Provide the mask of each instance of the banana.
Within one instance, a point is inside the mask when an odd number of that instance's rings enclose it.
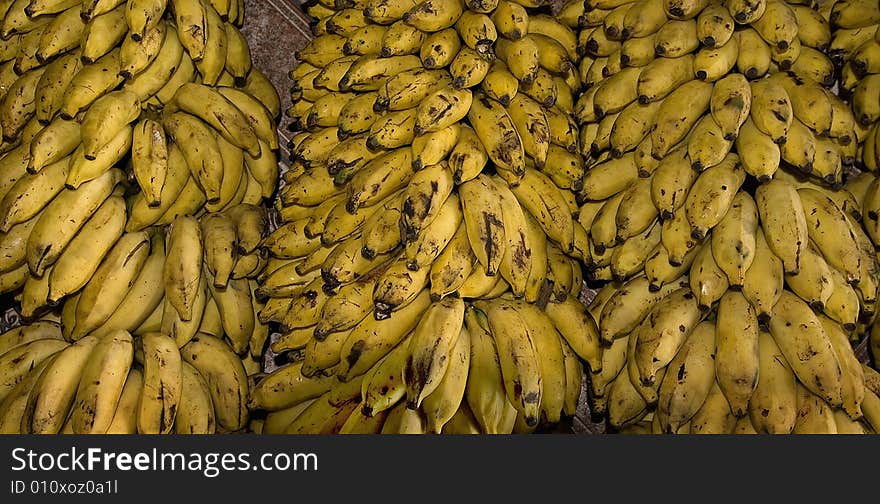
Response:
[[[712,386],[703,404],[697,412],[693,416],[690,423],[690,434],[729,434],[733,432],[736,422],[736,418],[733,414],[727,400],[718,385],[717,380]]]
[[[814,308],[821,311],[833,292],[834,287],[831,275],[830,267],[811,241],[801,257],[799,274],[795,275],[786,275],[786,282],[791,290]]]
[[[238,251],[236,227],[232,220],[222,214],[207,214],[200,219],[201,236],[204,244],[205,263],[214,280],[214,288],[224,289],[227,285],[232,271],[239,256]]]
[[[205,47],[203,55],[200,59],[193,57],[195,64],[198,69],[204,83],[210,85],[216,85],[220,83],[221,75],[224,71],[227,59],[228,47],[227,31],[222,19],[216,10],[206,4],[205,13]]]
[[[672,19],[668,21],[657,31],[655,41],[655,51],[658,56],[674,58],[688,54],[692,52],[698,48],[700,43],[697,36],[697,24],[695,19],[681,20]]]
[[[758,383],[749,402],[749,416],[759,432],[778,434],[790,433],[794,427],[797,414],[797,383],[794,373],[773,338],[769,333],[762,331],[758,335],[758,352],[759,360]]]
[[[415,5],[403,14],[402,18],[404,22],[424,32],[436,32],[453,26],[464,12],[464,4],[459,0],[448,2],[440,2],[436,0],[423,0],[425,1],[415,3]]]
[[[724,139],[732,141],[736,138],[741,127],[748,118],[751,107],[751,89],[745,77],[738,73],[732,73],[715,82],[710,101],[710,109],[712,117],[722,131]]]
[[[40,214],[63,190],[63,182],[66,177],[68,158],[64,158],[46,167],[43,171],[33,175],[26,174],[17,180],[9,189],[4,198],[0,202],[0,208],[4,213],[0,221],[0,229],[5,233],[10,231],[15,226],[31,219]]]
[[[358,58],[351,66],[339,82],[339,89],[344,92],[355,91],[374,91],[380,89],[389,76],[421,66],[421,61],[418,56],[410,55],[393,56],[386,58],[381,58],[375,55],[366,55]]]
[[[714,355],[716,348],[715,336],[716,328],[712,322],[701,322],[692,332],[678,353],[668,366],[677,373],[666,373],[660,386],[657,410],[655,414],[659,419],[661,429],[665,432],[675,432],[695,415],[706,399],[715,381],[715,370]]]
[[[677,212],[684,204],[690,188],[699,175],[692,167],[685,148],[680,148],[675,150],[661,160],[652,177],[648,179],[651,189],[651,199],[658,211],[661,219],[669,220],[676,216]]]
[[[702,314],[697,305],[696,298],[688,288],[682,288],[672,292],[654,306],[638,331],[638,339],[635,345],[634,356],[640,380],[647,385],[655,383],[657,373],[668,365],[702,318]]]
[[[469,336],[470,354],[468,377],[465,387],[465,399],[480,426],[482,431],[491,434],[500,432],[503,428],[502,421],[505,409],[509,406],[504,385],[498,354],[484,314],[469,306],[466,310],[464,319],[466,327],[466,332]]]
[[[406,391],[402,370],[406,364],[410,351],[410,338],[407,338],[379,362],[364,376],[361,386],[361,395],[363,405],[361,409],[363,415],[370,417],[378,416],[384,414],[397,403],[405,397]]]
[[[759,377],[760,360],[759,351],[758,320],[753,308],[742,294],[735,292],[728,292],[720,300],[716,325],[717,350],[716,355],[716,376],[718,384],[730,404],[730,409],[735,416],[740,417],[748,413],[749,399],[755,391]]]
[[[692,55],[684,55],[676,58],[656,58],[644,67],[638,77],[637,90],[639,103],[646,104],[660,100],[666,97],[676,89],[686,85],[696,88],[703,87],[698,84],[688,84],[694,77],[694,60]]]
[[[662,101],[653,102],[644,106],[635,100],[623,109],[615,119],[609,137],[612,157],[619,158],[627,152],[636,148],[649,133]]]
[[[756,245],[756,236],[758,224],[758,211],[754,201],[747,193],[738,193],[734,198],[729,209],[725,215],[714,229],[711,238],[712,252],[716,263],[728,278],[730,284],[734,289],[741,288],[744,282],[746,273],[754,260]]]
[[[511,40],[503,39],[498,39],[494,48],[497,58],[505,64],[513,76],[519,81],[526,84],[532,83],[536,78],[540,67],[539,48],[536,39],[525,37],[525,33],[522,37]]]
[[[390,317],[392,313],[406,306],[414,300],[427,285],[428,277],[430,270],[430,265],[424,265],[414,272],[407,267],[406,258],[402,256],[395,260],[391,264],[377,280],[377,286],[373,296],[374,306],[374,316],[382,318]]]
[[[36,87],[46,67],[39,67],[27,71],[11,84],[0,102],[0,127],[2,127],[4,140],[10,141],[24,136],[23,131],[28,123],[35,114],[35,99]]]
[[[319,375],[307,377],[302,373],[303,363],[299,362],[283,366],[276,371],[265,377],[252,390],[248,404],[249,408],[273,411],[278,411],[318,397],[330,390],[333,384],[332,376]]]
[[[342,54],[353,56],[378,55],[382,48],[382,40],[388,27],[382,25],[368,24],[352,32],[345,41],[342,46]]]
[[[137,429],[139,433],[150,434],[170,433],[174,427],[176,416],[182,397],[182,386],[183,376],[181,356],[174,340],[168,336],[160,333],[147,333],[141,337],[143,348],[143,386],[137,412]]]
[[[124,233],[107,253],[104,259],[83,288],[76,309],[76,324],[72,332],[73,339],[77,339],[97,328],[107,321],[122,301],[123,296],[118,294],[119,291],[126,291],[131,288],[146,261],[150,251],[150,237],[146,232]]]
[[[659,213],[651,198],[652,179],[639,178],[620,194],[620,201],[615,216],[616,244],[645,232],[656,221]]]
[[[135,177],[146,197],[148,206],[154,207],[160,205],[168,167],[168,148],[166,136],[162,125],[157,121],[146,118],[140,121],[134,129],[132,140],[132,166]]]
[[[783,292],[775,306],[769,326],[774,340],[803,385],[833,406],[842,405],[841,392],[841,365],[819,320],[806,303],[797,298],[794,294]],[[805,346],[812,348],[809,359],[803,360],[798,356],[803,354]],[[818,349],[818,353],[812,353]]]
[[[96,100],[122,83],[122,77],[118,76],[120,49],[114,49],[99,58],[93,64],[85,65],[80,68],[77,63],[70,62],[58,70],[57,79],[67,77],[68,81],[63,83],[51,81],[59,87],[51,92],[60,94],[60,108],[57,101],[53,100],[54,104],[50,110],[59,110],[62,118],[71,119],[87,108]],[[74,74],[75,69],[80,69]]]
[[[208,86],[192,83],[188,83],[181,86],[174,95],[173,103],[174,107],[192,114],[213,127],[229,142],[244,150],[253,157],[258,157],[261,151],[258,137],[254,127],[243,112],[230,100],[221,93]],[[210,114],[206,110],[211,110],[215,112]]]
[[[321,396],[310,403],[285,429],[285,434],[338,434],[359,404],[358,400],[351,400],[344,402],[337,406],[330,404],[325,396]]]
[[[125,21],[125,5],[120,4],[111,10],[98,15],[93,14],[88,20],[82,33],[81,49],[84,63],[92,63],[118,45],[128,33],[128,28]]]
[[[859,294],[854,288],[847,283],[845,278],[842,273],[835,268],[830,270],[833,287],[831,295],[826,301],[823,312],[831,319],[842,325],[845,330],[852,331],[856,329],[860,311],[859,304],[860,306]]]
[[[801,384],[797,385],[797,417],[792,434],[837,434],[837,428],[833,413],[826,402],[814,394]]]
[[[735,154],[728,154],[721,163],[702,172],[693,183],[684,204],[685,211],[692,230],[691,235],[698,240],[704,238],[709,230],[719,224],[733,203],[738,189],[745,180],[745,172]]]
[[[843,409],[849,417],[854,420],[863,416],[861,405],[866,394],[865,377],[860,363],[852,351],[847,331],[837,323],[824,316],[818,316],[823,328],[833,347],[842,371],[841,387],[843,404]]]
[[[438,300],[456,291],[464,283],[471,273],[476,259],[473,255],[468,237],[467,228],[465,224],[461,222],[452,237],[431,265],[431,269],[429,274],[431,295],[432,299]],[[506,264],[502,261],[502,267]]]
[[[671,92],[664,100],[656,117],[656,127],[651,131],[652,147],[652,156],[657,159],[661,159],[665,155],[686,136],[691,128],[709,107],[713,87],[711,83],[692,80]],[[682,110],[688,111],[682,118]]]
[[[314,330],[315,340],[323,340],[329,334],[349,330],[362,321],[370,312],[373,291],[375,284],[368,278],[341,287],[336,294],[328,299],[322,310],[322,316]]]
[[[583,187],[579,193],[580,199],[588,201],[602,201],[622,192],[639,177],[638,167],[633,153],[626,153],[620,158],[607,160],[592,166],[585,174],[583,180]]]
[[[67,121],[60,118],[56,118],[38,133],[34,137],[30,143],[31,158],[27,161],[29,172],[36,173],[45,167],[68,156],[74,151],[81,141],[81,131],[80,124],[75,121]]]
[[[173,143],[168,146],[167,170],[165,174],[165,181],[160,194],[160,205],[151,208],[143,192],[139,193],[134,199],[129,210],[129,219],[126,227],[128,231],[135,231],[140,230],[158,221],[164,214],[170,210],[177,200],[178,196],[187,195],[184,191],[188,186],[192,187],[203,201],[204,196],[190,175],[189,169],[178,145]]]
[[[551,423],[557,423],[562,415],[566,398],[566,378],[565,359],[563,348],[566,344],[556,329],[552,320],[534,305],[520,302],[510,303],[525,320],[539,359],[542,381],[542,392],[541,407],[545,420]],[[577,389],[580,390],[580,381],[578,380]]]
[[[168,300],[183,321],[192,320],[193,306],[202,273],[202,258],[204,243],[198,220],[191,217],[178,217],[171,225],[167,239],[167,257],[163,276],[166,294]]]
[[[723,45],[711,49],[707,48],[702,49],[697,52],[694,58],[694,68],[696,78],[708,82],[714,82],[727,75],[734,67],[738,57],[739,37],[735,36]]]
[[[677,282],[664,286],[661,290],[656,292],[651,290],[647,278],[640,276],[627,281],[622,288],[613,293],[601,309],[597,310],[598,316],[594,316],[594,320],[601,321],[599,325],[601,342],[605,349],[603,353],[603,359],[612,343],[624,337],[635,329],[655,304],[667,294],[672,291]],[[599,372],[599,368],[593,372]]]
[[[134,92],[141,101],[145,101],[162,90],[163,94],[163,103],[168,103],[170,100],[166,94],[173,95],[171,89],[179,83],[179,79],[188,75],[187,73],[179,74],[178,69],[189,69],[192,53],[187,54],[175,28],[169,25],[166,29],[165,36],[158,56],[144,70],[125,81],[123,88]],[[118,73],[119,69],[118,61],[113,71]]]
[[[433,304],[427,309],[414,330],[408,345],[409,354],[406,358],[403,371],[408,408],[413,409],[421,406],[422,401],[439,387],[448,368],[450,359],[454,358],[454,352],[461,330],[464,313],[464,303],[460,299],[448,297]]]
[[[325,67],[319,70],[319,73],[313,78],[312,85],[316,88],[325,88],[330,91],[339,92],[338,83],[351,66],[357,59],[357,55],[348,55],[334,60]],[[292,76],[297,86],[301,80],[300,76]],[[303,65],[299,65],[296,70],[300,70]]]
[[[247,350],[251,337],[254,332],[256,324],[250,289],[246,279],[231,279],[224,288],[217,288],[215,277],[209,283],[211,294],[218,307],[224,332],[229,339],[235,352],[241,354]]]
[[[612,273],[617,280],[621,281],[630,278],[644,268],[645,261],[649,255],[661,241],[661,225],[654,224],[641,234],[633,236],[613,248],[611,263],[611,267]]]
[[[549,238],[560,246],[564,252],[572,250],[574,233],[570,210],[562,192],[551,180],[541,173],[532,169],[527,169],[519,185],[510,188],[522,207],[534,217]]]
[[[401,21],[396,21],[387,28],[382,38],[380,54],[383,57],[398,56],[402,55],[419,53],[422,45],[428,34]]]
[[[418,105],[421,101],[432,93],[450,85],[453,81],[446,70],[433,70],[421,68],[414,68],[391,75],[376,92],[375,103],[371,106],[376,113],[386,110],[400,111],[408,109]]]
[[[485,78],[490,68],[492,61],[492,56],[480,53],[464,45],[459,51],[448,67],[449,72],[452,77],[453,86],[457,89],[469,88],[479,85]]]
[[[166,8],[167,0],[136,0],[138,1],[126,2],[125,13],[125,20],[131,34],[131,38],[136,41],[144,40],[147,36],[147,33],[158,25]]]
[[[234,88],[226,87],[219,87],[218,92],[238,109],[242,112],[245,118],[260,141],[268,144],[269,148],[274,151],[279,147],[278,140],[278,136],[276,132],[277,125],[269,109],[264,105],[255,97],[245,91]]]
[[[502,205],[497,187],[487,175],[479,175],[476,179],[466,182],[459,187],[461,197],[462,213],[473,252],[489,277],[497,273],[506,250],[505,233]]]
[[[44,210],[28,238],[26,249],[29,268],[35,275],[41,275],[46,267],[54,263],[77,232],[110,194],[122,177],[121,171],[114,169],[91,181],[84,183],[77,191],[65,190],[58,194]],[[63,221],[64,225],[58,225]]]
[[[165,246],[164,239],[161,234],[155,233],[151,240],[151,252],[136,279],[114,312],[101,326],[94,330],[92,334],[101,335],[113,330],[124,329],[134,333],[139,333],[138,328],[145,323],[156,310],[162,316],[164,291],[161,281],[165,259]],[[80,296],[76,295],[77,303]]]
[[[88,160],[93,160],[97,157],[97,153],[113,139],[119,131],[123,129],[137,118],[140,112],[140,103],[136,95],[128,91],[123,90],[109,93],[97,99],[83,115],[81,132],[83,147],[83,155]]]
[[[83,368],[98,341],[97,337],[89,337],[68,346],[46,361],[47,363],[37,379],[32,385],[20,422],[21,433],[58,433],[67,417],[74,400]]]
[[[403,191],[403,199],[401,221],[401,229],[405,241],[412,241],[422,229],[433,221],[442,205],[451,192],[453,183],[451,171],[445,161],[438,164],[427,167],[415,173],[411,179],[409,184]]]
[[[56,15],[45,27],[31,31],[21,36],[18,53],[16,57],[16,65],[17,73],[23,73],[34,66],[31,61],[46,63],[55,57],[79,46],[82,40],[87,40],[82,36],[87,25],[80,19],[80,9],[78,5],[66,9]]]
[[[355,327],[343,345],[340,354],[342,358],[340,367],[337,371],[337,375],[341,381],[347,381],[364,373],[383,357],[405,337],[419,322],[424,312],[431,303],[429,294],[427,290],[423,290],[409,304],[394,312],[392,317],[378,320],[374,317],[368,317]]]
[[[105,433],[111,424],[128,375],[133,363],[134,347],[132,337],[126,330],[112,331],[99,338],[84,364],[70,415],[71,426],[74,433],[84,434],[93,433]]]
[[[158,102],[161,106],[171,102],[176,91],[185,83],[192,81],[195,75],[196,69],[195,65],[189,55],[183,54],[180,59],[177,65],[165,82],[153,95],[149,100],[150,103]],[[162,73],[157,70],[157,74]]]
[[[85,182],[97,178],[109,170],[128,153],[131,146],[133,126],[123,125],[108,142],[97,150],[94,154],[94,159],[88,159],[84,153],[84,148],[81,144],[70,157],[70,163],[65,184],[68,189],[76,189]]]
[[[639,98],[638,86],[642,69],[637,67],[627,67],[607,78],[600,84],[593,98],[595,113],[600,117],[619,112]]]
[[[647,404],[631,381],[628,373],[620,372],[611,382],[606,392],[608,421],[613,428],[619,429],[637,422],[645,416],[647,409]]]
[[[18,326],[0,334],[0,355],[5,353],[18,346],[40,339],[55,339],[59,340],[63,339],[61,329],[57,323],[41,320],[37,320],[30,324]]]
[[[770,47],[753,28],[748,27],[740,32],[739,45],[739,51],[736,64],[737,70],[747,78],[751,80],[757,79],[767,73],[770,69],[772,52]]]
[[[556,17],[546,14],[529,14],[528,34],[538,34],[543,35],[559,42],[565,49],[571,61],[577,61],[577,36],[572,29],[560,22]]]
[[[488,327],[496,346],[507,398],[524,417],[524,422],[530,426],[535,426],[539,422],[543,385],[539,359],[526,322],[513,306],[507,304],[488,302],[480,302],[475,306],[485,313],[488,319]]]
[[[221,189],[223,174],[222,155],[213,129],[197,117],[184,112],[171,112],[164,118],[163,125],[168,134],[179,147],[194,179],[199,185],[206,196],[208,202],[218,202],[221,198]]]
[[[194,367],[207,383],[215,414],[217,426],[232,432],[246,426],[249,415],[247,406],[249,395],[247,376],[240,358],[221,340],[208,336],[197,335],[181,348],[180,354],[184,362]]]
[[[208,47],[208,22],[207,18],[208,5],[202,0],[191,1],[187,0],[169,0],[175,16],[175,21],[179,31],[178,36],[181,44],[186,50],[194,61],[198,61],[204,57]],[[157,9],[151,12],[145,11],[134,18],[141,21],[145,19],[147,24],[151,23],[152,18],[148,16],[154,13],[158,14],[162,12]],[[298,60],[304,59],[297,55]],[[132,31],[137,33],[133,26]]]
[[[779,180],[773,180],[768,183],[759,186],[755,193],[755,200],[758,206],[760,218],[767,243],[774,254],[782,260],[786,274],[796,274],[799,269],[799,258],[802,250],[808,246],[808,232],[804,207],[796,188],[790,183]]]
[[[798,189],[798,195],[801,199],[809,237],[816,245],[831,266],[843,273],[848,283],[858,283],[860,276],[860,254],[856,240],[855,234],[844,212],[836,205],[834,201],[821,191],[807,187]]]
[[[48,279],[48,300],[50,304],[56,304],[65,296],[82,288],[96,272],[105,256],[123,233],[126,218],[125,203],[121,197],[113,196],[106,199],[83,226],[82,231],[74,237],[54,265]]]
[[[496,32],[505,38],[512,40],[516,40],[525,36],[528,32],[528,25],[530,17],[524,6],[512,1],[500,0],[496,8],[491,14],[491,19],[495,26]]]
[[[562,301],[547,304],[546,312],[561,335],[575,353],[589,364],[592,371],[597,372],[601,370],[602,362],[602,350],[600,346],[599,329],[589,311],[578,301],[570,297]]]
[[[216,420],[212,397],[207,380],[193,366],[186,362],[181,362],[181,375],[180,398],[173,426],[175,434],[211,434],[215,432],[216,426]]]

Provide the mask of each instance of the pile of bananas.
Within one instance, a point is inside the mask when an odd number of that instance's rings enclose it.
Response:
[[[572,116],[574,95],[578,90],[576,26],[582,7],[575,0],[553,17],[529,2],[373,0],[313,3],[306,11],[315,18],[313,40],[296,54],[289,114],[298,133],[293,137],[291,167],[283,176],[277,207],[282,224],[263,241],[270,258],[256,294],[267,298],[260,320],[280,323],[283,334],[271,344],[272,351],[289,354],[291,362],[256,383],[251,402],[253,409],[269,411],[262,432],[528,432],[552,426],[575,412],[585,362],[598,367],[601,353],[595,323],[578,298],[582,284],[581,262],[588,256],[587,231],[574,219],[584,166],[578,152],[578,129]]]
[[[601,288],[590,306],[604,349],[600,368],[591,369],[589,403],[615,431],[667,433],[733,433],[872,432],[880,430],[880,399],[866,383],[865,369],[852,348],[875,320],[880,267],[865,216],[873,211],[869,188],[877,186],[873,174],[847,175],[846,168],[857,164],[866,127],[855,99],[849,104],[831,90],[837,81],[835,61],[827,55],[838,23],[863,15],[870,2],[835,2],[833,7],[780,1],[587,0],[579,34],[580,74],[586,89],[575,104],[581,148],[587,168],[579,198],[581,208],[578,220],[589,233],[588,279]]]
[[[258,268],[250,258],[266,231],[265,208],[240,204],[225,212],[205,214],[200,220],[190,216],[178,216],[164,234],[158,228],[122,235],[83,290],[65,300],[59,316],[50,312],[34,322],[0,335],[0,431],[16,433],[195,433],[232,432],[246,428],[249,417],[247,403],[254,376],[261,372],[260,359],[270,329],[256,318],[262,305],[253,296]]]
[[[28,317],[80,289],[123,231],[132,233],[171,222],[177,216],[224,209],[239,203],[259,204],[274,193],[278,176],[276,120],[280,105],[274,87],[252,64],[246,42],[238,28],[243,16],[236,3],[217,2],[217,8],[200,0],[171,1],[168,13],[164,2],[117,1],[21,0],[6,3],[0,27],[3,48],[0,69],[0,153],[0,208],[4,214],[0,244],[5,252],[0,275],[0,291],[50,289],[50,297],[28,299],[23,314]]]
[[[17,0],[4,3],[0,34],[0,130],[0,207],[4,215],[0,228],[0,291],[13,297],[26,324],[0,336],[0,415],[3,432],[44,433],[104,433],[233,432],[247,429],[249,390],[261,369],[262,353],[270,331],[256,316],[264,305],[255,297],[256,279],[268,262],[261,244],[270,229],[266,203],[275,194],[279,176],[276,121],[280,114],[280,100],[271,82],[252,64],[247,43],[239,29],[245,15],[241,1],[174,0],[168,3],[144,1]]]

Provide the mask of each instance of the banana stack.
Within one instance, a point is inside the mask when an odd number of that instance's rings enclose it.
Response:
[[[314,19],[314,39],[296,54],[298,65],[290,72],[293,128],[291,169],[285,172],[276,207],[282,224],[262,242],[270,257],[256,293],[267,300],[260,320],[280,324],[283,334],[270,344],[273,352],[289,354],[291,362],[258,382],[251,397],[251,409],[268,412],[261,432],[354,432],[509,433],[548,428],[575,412],[585,362],[594,367],[600,365],[597,327],[578,298],[582,283],[581,265],[588,253],[587,233],[574,218],[584,165],[578,153],[578,131],[573,117],[574,95],[578,90],[576,26],[583,4],[573,1],[553,16],[538,10],[542,2],[372,0],[312,3],[306,10]]]
[[[614,431],[639,433],[781,433],[874,432],[880,429],[877,394],[867,386],[865,368],[851,348],[865,334],[875,318],[880,271],[866,216],[872,202],[865,195],[874,175],[848,175],[846,169],[858,163],[862,127],[852,107],[832,90],[838,80],[834,60],[827,55],[832,43],[832,12],[843,12],[843,1],[834,9],[795,2],[640,0],[632,2],[588,0],[579,32],[580,74],[585,88],[575,105],[586,172],[579,196],[581,225],[589,231],[590,257],[588,280],[600,290],[588,308],[597,323],[603,349],[601,370],[589,372],[589,405]]]
[[[263,304],[255,299],[256,278],[268,261],[260,245],[269,228],[266,204],[276,191],[278,176],[276,119],[280,116],[280,100],[271,82],[252,64],[247,43],[240,30],[245,15],[241,1],[174,0],[170,2],[18,0],[4,3],[0,25],[0,131],[0,203],[4,216],[0,229],[0,292],[12,294],[27,324],[0,336],[0,375],[3,385],[0,413],[3,432],[42,433],[204,433],[241,431],[247,429],[249,389],[261,371],[261,358],[270,329],[256,318]]]
[[[278,177],[276,120],[280,107],[277,92],[263,74],[252,66],[246,41],[239,30],[243,17],[240,2],[173,1],[169,4],[152,2],[22,0],[5,3],[0,30],[2,53],[0,68],[0,170],[1,248],[5,251],[0,268],[0,293],[17,291],[26,320],[64,301],[69,296],[80,291],[119,238],[171,223],[178,216],[229,209],[241,203],[257,205],[274,195]]]
[[[254,378],[260,374],[262,354],[270,329],[256,318],[262,304],[254,298],[255,279],[265,263],[257,246],[266,233],[266,210],[261,207],[241,204],[224,212],[210,213],[199,218],[178,216],[164,234],[157,228],[123,235],[113,246],[106,259],[81,291],[65,299],[59,316],[49,312],[36,321],[0,335],[0,372],[4,387],[0,394],[0,431],[27,433],[194,433],[235,432],[246,428],[249,417],[247,405]]]

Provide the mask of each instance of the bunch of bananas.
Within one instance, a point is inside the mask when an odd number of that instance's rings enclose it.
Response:
[[[246,427],[249,416],[247,404],[254,376],[261,372],[260,358],[270,330],[256,318],[262,305],[253,296],[262,262],[257,246],[266,232],[265,208],[239,204],[225,212],[209,213],[198,219],[187,215],[175,218],[165,236],[158,228],[122,235],[83,290],[65,299],[59,316],[48,313],[36,321],[0,335],[0,431],[28,433],[205,433],[238,431]]]
[[[4,3],[0,28],[0,131],[0,205],[4,216],[0,228],[0,292],[12,293],[26,324],[0,336],[0,431],[30,433],[204,433],[240,431],[247,428],[249,388],[261,370],[260,360],[270,329],[256,318],[263,304],[255,299],[256,278],[268,261],[260,246],[270,227],[266,205],[276,190],[278,175],[276,121],[280,114],[280,100],[271,82],[252,64],[247,43],[239,29],[244,18],[243,2],[170,1],[17,0]]]
[[[276,120],[280,106],[276,90],[260,71],[252,67],[247,43],[238,28],[244,15],[236,2],[172,1],[166,13],[166,2],[20,0],[5,3],[0,30],[0,128],[3,140],[0,146],[0,207],[4,216],[0,228],[0,246],[5,251],[0,268],[0,293],[25,289],[22,310],[26,319],[81,289],[123,233],[137,233],[155,225],[166,225],[178,216],[225,209],[240,203],[259,204],[274,193],[278,177]]]
[[[257,383],[251,400],[254,409],[268,411],[262,432],[528,432],[558,423],[562,415],[573,415],[583,374],[581,360],[598,367],[600,352],[595,324],[577,297],[583,284],[581,265],[587,254],[587,232],[574,218],[584,165],[578,153],[578,131],[572,115],[574,93],[579,90],[575,28],[583,6],[575,0],[554,16],[539,11],[540,2],[433,0],[373,0],[313,3],[306,11],[315,18],[313,39],[297,54],[298,64],[290,73],[293,129],[291,169],[285,172],[276,207],[282,224],[262,242],[270,257],[256,294],[267,298],[260,320],[280,323],[283,334],[271,344],[272,351],[288,353],[293,361]]]
[[[587,170],[579,197],[579,221],[590,234],[589,280],[602,287],[590,305],[604,350],[600,369],[591,371],[589,401],[594,412],[606,416],[611,429],[624,432],[685,433],[873,432],[880,429],[880,401],[866,384],[865,372],[852,347],[870,327],[875,317],[880,269],[866,216],[873,207],[868,192],[875,178],[872,174],[846,176],[846,167],[857,164],[863,128],[849,104],[832,91],[837,75],[834,62],[826,53],[832,44],[832,20],[850,15],[857,2],[838,2],[834,8],[784,1],[587,0],[579,34],[580,72],[585,89],[574,106]]]

